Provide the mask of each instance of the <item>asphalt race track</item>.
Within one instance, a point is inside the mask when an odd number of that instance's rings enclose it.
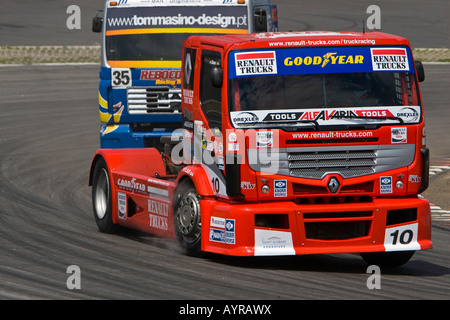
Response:
[[[66,65],[62,66],[0,66],[0,299],[204,299],[223,300],[359,299],[450,299],[450,253],[449,242],[450,220],[433,219],[433,249],[416,253],[410,262],[398,269],[381,269],[381,289],[368,290],[367,266],[359,256],[350,254],[262,258],[237,258],[218,256],[195,258],[180,255],[175,242],[131,231],[113,235],[98,233],[93,217],[88,176],[91,157],[99,145],[99,128],[97,92],[99,65]],[[450,158],[450,140],[448,136],[450,115],[450,64],[425,64],[426,80],[421,86],[427,126],[427,139],[434,165],[445,165]],[[285,16],[290,28],[318,29],[322,20],[325,29],[357,28],[359,21],[352,25],[349,5],[335,5],[318,9],[312,4],[305,5],[303,12],[322,12],[301,21],[311,21],[297,24],[295,11],[302,12],[300,2],[277,1],[281,18]],[[448,5],[448,1],[405,1],[414,8],[422,8],[424,3],[432,3],[418,13],[424,16],[421,27],[413,24],[413,37],[419,47],[450,47],[448,36],[436,33],[442,12],[436,10],[434,18],[431,12],[439,5]],[[423,195],[444,210],[450,210],[449,169],[432,177],[430,189]],[[408,32],[408,21],[417,14],[409,10],[404,17],[397,4],[385,19],[386,23],[399,24],[398,30]],[[68,289],[68,266],[77,265],[81,272],[81,289]],[[59,11],[53,15],[57,21],[64,21],[66,14]],[[4,25],[0,24],[0,42],[4,41]],[[29,26],[47,22],[25,22],[25,32]],[[70,2],[85,5],[89,0]],[[342,18],[329,19],[342,12]],[[16,20],[15,30],[19,29],[20,20]],[[367,5],[357,4],[365,11]],[[41,39],[48,44],[52,39]]]

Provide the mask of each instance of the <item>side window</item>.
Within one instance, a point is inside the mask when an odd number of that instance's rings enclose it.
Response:
[[[259,8],[255,8],[254,13],[254,32],[258,33],[259,32],[266,32],[268,31],[267,26],[268,25],[267,20],[267,13],[265,9]]]
[[[202,63],[201,67],[202,69],[201,74],[202,72],[200,87],[200,101],[204,115],[210,123],[210,127],[215,126],[221,127],[222,118],[221,105],[221,88],[214,87],[211,80],[211,70],[215,67],[221,67],[221,55],[219,52],[204,50],[202,53]]]

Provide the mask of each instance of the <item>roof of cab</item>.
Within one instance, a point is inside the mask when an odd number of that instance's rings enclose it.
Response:
[[[288,32],[266,33],[260,33],[240,35],[200,36],[193,36],[188,40],[192,45],[197,46],[201,44],[207,44],[224,47],[243,48],[254,48],[258,47],[277,48],[297,47],[338,46],[368,46],[391,45],[404,45],[409,46],[409,42],[406,38],[386,33],[372,31],[370,32],[346,32],[324,31],[305,31],[301,32]]]

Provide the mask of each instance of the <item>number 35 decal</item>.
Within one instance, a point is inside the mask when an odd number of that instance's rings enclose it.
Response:
[[[418,223],[414,223],[416,224],[411,224],[397,227],[387,228],[385,232],[385,236],[384,245],[386,251],[395,251],[416,250],[420,250],[420,246],[417,240],[418,227]]]
[[[115,88],[125,88],[132,85],[132,81],[131,70],[126,68],[112,68],[111,71],[111,79],[112,87]]]

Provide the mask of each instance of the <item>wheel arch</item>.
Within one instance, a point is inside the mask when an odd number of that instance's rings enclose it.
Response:
[[[196,166],[188,166],[183,168],[177,178],[176,182],[177,188],[183,183],[183,184],[189,181],[193,184],[199,196],[215,196],[214,192],[212,188],[207,174],[203,168]]]
[[[95,154],[92,161],[89,176],[89,186],[92,186],[92,179],[93,171],[97,162],[101,158],[105,161],[110,173],[120,171],[132,172],[151,177],[158,176],[164,176],[167,174],[163,160],[159,151],[154,148],[144,148],[140,149],[99,149]]]
[[[107,164],[104,158],[101,154],[97,153],[96,153],[91,162],[91,163],[88,180],[88,186],[92,186],[94,170],[96,163],[100,160],[98,159],[103,159],[108,167],[108,162]]]

